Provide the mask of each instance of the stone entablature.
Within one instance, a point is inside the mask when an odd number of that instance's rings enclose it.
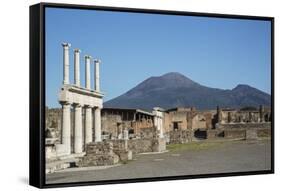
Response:
[[[73,85],[63,85],[59,94],[59,101],[73,104],[78,104],[83,106],[96,107],[102,108],[103,106],[103,102],[102,98],[104,95],[103,93],[94,91],[93,90],[89,90],[85,88],[77,87]]]

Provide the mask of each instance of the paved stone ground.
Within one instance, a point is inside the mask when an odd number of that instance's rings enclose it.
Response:
[[[46,179],[46,184],[68,182],[91,181],[117,179],[125,179],[149,177],[156,177],[167,176],[200,174],[251,171],[262,170],[269,170],[271,166],[271,157],[270,140],[265,140],[261,141],[238,141],[210,143],[211,147],[208,142],[202,146],[196,144],[190,147],[177,149],[177,147],[168,152],[160,154],[147,154],[137,155],[134,160],[123,165],[119,165],[109,168],[98,168],[92,167],[77,169],[79,168],[68,169],[50,174],[47,174]]]

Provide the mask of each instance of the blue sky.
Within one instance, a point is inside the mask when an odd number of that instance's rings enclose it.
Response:
[[[196,82],[206,86],[224,89],[231,89],[240,84],[247,84],[268,93],[271,91],[271,46],[270,42],[271,36],[271,25],[269,21],[230,19],[199,17],[132,13],[86,10],[69,9],[47,8],[46,13],[46,106],[51,107],[59,107],[58,98],[58,91],[62,84],[63,72],[62,49],[61,42],[71,42],[70,61],[70,80],[73,84],[74,75],[73,49],[77,48],[81,49],[81,82],[84,87],[84,73],[85,69],[83,56],[88,54],[103,61],[100,67],[101,89],[105,94],[105,101],[111,99],[124,93],[147,78],[153,76],[159,76],[169,72],[179,72]],[[94,71],[92,66],[92,79]]]

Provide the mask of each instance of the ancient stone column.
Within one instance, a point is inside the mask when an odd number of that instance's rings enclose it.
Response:
[[[95,65],[95,89],[94,87],[95,91],[99,92],[100,90],[100,77],[99,70],[99,66],[101,62],[99,59],[95,59],[94,61]]]
[[[253,119],[252,115],[252,112],[249,112],[249,122],[252,122],[253,121],[252,117]]]
[[[163,132],[163,111],[162,113],[159,109],[158,111],[157,108],[153,108],[154,120],[154,127],[155,125],[159,133],[159,137],[162,138],[164,137]]]
[[[71,45],[68,43],[62,43],[63,49],[63,84],[69,84],[69,49]]]
[[[218,105],[217,107],[217,123],[221,123],[222,119],[222,115],[221,117],[222,113],[221,115],[221,109]]]
[[[159,137],[162,138],[164,137],[163,130],[163,118],[164,117],[160,118],[159,122],[160,128],[160,133]]]
[[[228,123],[231,123],[232,121],[232,117],[231,112],[228,112]]]
[[[81,105],[77,104],[74,106],[75,110],[75,117],[74,136],[74,152],[77,153],[82,153],[83,149],[83,137],[82,130],[83,132],[82,123],[82,109]]]
[[[259,110],[260,119],[260,122],[264,122],[264,108],[261,104]]]
[[[86,144],[92,142],[93,142],[93,138],[92,125],[93,125],[92,118],[92,107],[91,109],[88,105],[85,109],[85,142]]]
[[[85,84],[87,85],[85,85],[87,89],[91,89],[91,84],[90,71],[90,67],[91,57],[87,55],[85,57]]]
[[[67,154],[71,154],[71,111],[70,109],[71,107],[69,103],[62,103],[62,143],[65,147],[65,153]]]
[[[128,140],[129,138],[128,130],[126,129],[124,129],[123,134],[123,138],[124,140]]]
[[[95,142],[100,142],[101,140],[101,109],[99,108],[95,108],[94,112],[95,120],[94,118],[95,126]]]
[[[76,86],[80,86],[80,52],[82,52],[78,49],[75,49],[74,52],[74,83]]]

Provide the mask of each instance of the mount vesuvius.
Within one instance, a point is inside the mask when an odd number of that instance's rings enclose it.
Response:
[[[123,108],[138,108],[148,110],[150,110],[154,107],[161,107],[166,109],[176,107],[187,107],[194,106],[199,109],[215,109],[217,105],[224,107],[238,108],[248,106],[252,106],[256,107],[260,105],[271,106],[271,96],[268,94],[248,85],[238,85],[231,90],[227,90],[207,87],[193,81],[180,73],[172,72],[156,77],[151,77],[142,82],[124,94],[121,95],[104,103],[104,107]]]

